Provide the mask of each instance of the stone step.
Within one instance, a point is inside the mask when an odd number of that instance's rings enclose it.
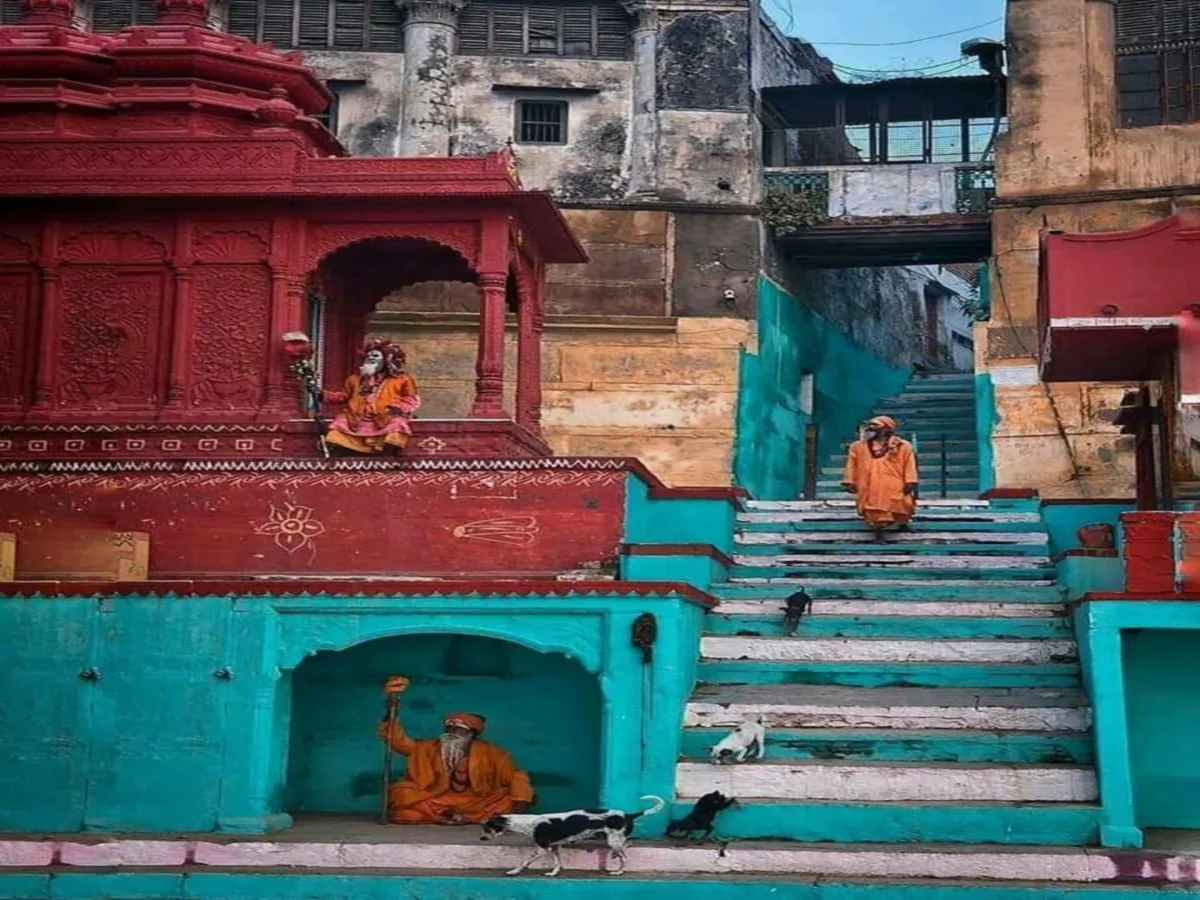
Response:
[[[1082,681],[1078,662],[1041,664],[1017,663],[964,663],[825,661],[810,661],[702,660],[697,671],[697,683],[709,685],[837,685],[851,687],[907,687],[996,689],[1013,688],[1078,688]]]
[[[789,568],[819,567],[828,565],[885,568],[955,570],[990,569],[1045,569],[1051,566],[1048,554],[1040,553],[1031,556],[1007,554],[978,556],[961,553],[944,553],[936,546],[929,555],[917,553],[912,548],[903,546],[888,548],[884,540],[877,546],[841,548],[826,548],[824,552],[811,552],[803,550],[788,550],[775,554],[736,553],[733,557],[735,565],[759,567],[766,566]]]
[[[1094,758],[1093,738],[1091,734],[1000,732],[932,729],[908,732],[886,729],[801,728],[767,730],[766,758],[773,760],[856,760],[912,762],[938,762],[1016,764],[1091,764]],[[712,748],[727,732],[713,728],[690,728],[683,731],[681,757],[688,760],[707,760]]]
[[[979,493],[979,482],[977,477],[965,476],[961,477],[946,477],[946,492],[975,495]],[[818,497],[830,497],[847,496],[840,478],[822,478],[816,482]],[[921,498],[941,499],[942,479],[938,477],[921,477],[920,486]]]
[[[750,763],[718,766],[707,762],[680,762],[676,769],[676,790],[679,800],[696,799],[715,789],[744,803],[759,800],[869,802],[876,803],[917,802],[1049,802],[1090,803],[1099,799],[1094,769],[1068,765],[998,765],[987,763],[915,763],[863,761],[774,761],[767,759]]]
[[[705,659],[785,661],[930,662],[973,662],[1042,663],[1071,662],[1079,657],[1074,639],[992,640],[918,639],[886,638],[752,637],[714,635],[701,637],[701,656]]]
[[[1051,565],[1047,544],[1013,542],[1004,544],[961,541],[934,541],[925,539],[923,534],[914,539],[905,532],[886,532],[881,539],[876,539],[872,532],[864,528],[853,539],[842,542],[810,541],[805,537],[777,543],[755,542],[736,542],[736,557],[746,557],[747,565],[764,558],[789,559],[795,557],[813,558],[821,563],[868,555],[881,560],[905,557],[937,558],[956,557],[993,560],[1017,557],[1040,561],[1040,565]]]
[[[805,512],[854,509],[854,499],[830,500],[775,500],[765,501],[747,500],[744,505],[748,512]],[[921,504],[922,511],[937,512],[970,511],[978,514],[989,510],[990,501],[977,499],[946,501],[932,499]]]
[[[1057,688],[1026,688],[992,689],[902,687],[875,688],[799,685],[705,685],[697,688],[686,706],[684,727],[732,728],[761,716],[768,728],[964,729],[998,731],[1057,732],[1087,732],[1091,727],[1091,711],[1083,691]]]
[[[1048,534],[1042,531],[1015,532],[1005,531],[940,531],[929,529],[911,529],[905,532],[891,532],[886,535],[888,545],[939,545],[943,544],[993,546],[1021,545],[1046,550],[1049,540]],[[814,534],[801,534],[782,532],[735,533],[735,544],[746,547],[762,545],[769,546],[798,546],[826,544],[876,544],[874,536],[869,530],[856,529],[841,531],[826,531]]]
[[[935,488],[926,485],[923,489],[922,499],[936,498],[941,499],[970,499],[978,496],[979,489],[976,485],[968,488],[957,490],[948,487],[944,493],[939,486]],[[846,495],[840,486],[835,488],[821,486],[816,490],[815,495],[818,499],[835,499]]]
[[[974,459],[947,460],[947,472],[949,478],[970,478],[978,476],[978,463]],[[844,472],[844,460],[832,459],[820,469],[821,481],[833,481],[841,485],[841,478]],[[929,482],[935,478],[939,479],[942,470],[940,460],[921,460],[919,470],[922,482]]]
[[[1065,615],[1065,607],[1061,604],[1031,602],[939,601],[899,601],[828,598],[813,600],[807,617],[868,617],[1000,619],[1056,618]],[[771,618],[782,617],[787,604],[780,597],[742,600],[722,600],[714,613],[718,615],[767,617]]]
[[[1004,618],[974,617],[884,616],[860,615],[852,616],[810,615],[803,618],[794,633],[797,638],[853,638],[942,641],[949,640],[1026,640],[1071,639],[1075,636],[1071,622],[1064,617]],[[714,636],[785,637],[783,614],[769,615],[728,614],[719,611],[706,617],[704,624],[705,633]]]
[[[876,897],[886,900],[991,900],[1032,898],[1081,900],[1089,895],[1116,900],[1186,895],[1196,889],[1197,854],[1190,851],[1143,851],[1035,843],[1012,846],[1047,830],[1015,804],[916,804],[896,809],[891,822],[879,814],[880,804],[780,803],[754,804],[751,817],[734,807],[717,817],[717,838],[709,841],[636,838],[627,851],[627,875],[619,881],[597,875],[612,866],[611,851],[600,843],[566,846],[560,851],[564,874],[553,880],[540,877],[548,861],[535,864],[522,879],[505,878],[503,872],[529,859],[529,839],[510,834],[481,844],[478,826],[406,827],[402,830],[346,816],[328,816],[309,834],[165,836],[149,841],[139,837],[82,836],[59,840],[11,838],[0,841],[5,897],[196,897],[328,900],[401,897],[524,900],[604,900],[622,893],[640,900],[667,900],[683,892],[691,900],[857,900]],[[876,827],[868,842],[745,841],[725,840],[727,823],[738,829],[752,817],[764,823],[796,813],[795,828],[813,834],[843,821],[857,832]],[[1032,804],[1057,830],[1047,838],[1081,845],[1099,810],[1083,804]],[[912,843],[936,836],[955,813],[972,837],[987,837],[1002,825],[1011,829],[1001,843]],[[644,822],[659,827],[685,813],[690,804],[679,803]],[[301,816],[297,829],[304,832],[309,824]],[[903,837],[905,827],[917,837]]]
[[[852,581],[865,585],[889,584],[898,581],[915,581],[936,584],[945,579],[988,582],[1004,585],[1026,581],[1037,583],[1053,583],[1054,568],[1041,567],[997,566],[965,566],[959,563],[948,566],[910,566],[891,564],[838,564],[827,562],[822,565],[807,563],[803,565],[770,564],[752,565],[740,563],[729,570],[731,580],[741,583],[792,581],[799,586],[812,582],[821,583],[835,580]]]
[[[850,841],[876,845],[919,842],[923,845],[936,844],[942,853],[952,848],[940,845],[987,843],[1013,845],[1029,844],[1092,845],[1097,843],[1101,812],[1099,805],[1058,803],[1034,804],[964,802],[920,803],[859,803],[828,801],[766,801],[758,803],[740,803],[719,815],[715,835],[718,840],[833,842],[833,848]],[[896,886],[883,885],[879,896],[897,900],[937,900],[927,887],[918,887],[912,896],[897,893]],[[1028,897],[1065,900],[1066,895],[1057,891],[1045,892],[1032,887]],[[693,804],[685,800],[672,808],[672,817],[684,816]],[[986,889],[972,881],[966,888],[973,898]],[[997,861],[997,872],[1005,871],[1003,859]]]
[[[874,579],[852,582],[840,579],[805,578],[752,579],[717,583],[709,588],[710,593],[723,600],[764,600],[785,598],[802,586],[814,600],[825,599],[911,602],[915,601],[1012,602],[1062,604],[1065,598],[1062,588],[1055,581],[976,581],[959,579],[902,581]]]
[[[840,532],[844,534],[856,533],[874,539],[864,533],[861,519],[851,511],[804,514],[782,513],[745,513],[738,515],[737,533],[762,533],[791,534],[797,532]],[[910,523],[909,534],[922,534],[930,532],[986,532],[992,534],[1015,533],[1034,533],[1045,534],[1040,518],[1035,514],[1014,514],[1023,517],[1015,521],[994,521],[966,514],[963,518],[926,515],[918,509],[918,515]],[[888,537],[899,537],[902,533],[894,533]]]

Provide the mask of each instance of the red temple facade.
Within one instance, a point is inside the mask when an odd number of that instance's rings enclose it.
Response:
[[[542,301],[545,265],[586,261],[585,254],[547,194],[521,190],[510,154],[444,159],[352,158],[313,117],[330,99],[322,83],[292,55],[207,28],[204,0],[164,0],[160,22],[107,36],[73,30],[71,0],[32,0],[20,26],[0,28],[0,404],[0,460],[267,459],[317,455],[317,424],[304,413],[298,381],[289,374],[283,334],[311,333],[325,386],[337,388],[353,364],[375,304],[388,293],[415,282],[451,279],[479,284],[480,320],[475,396],[469,419],[417,421],[407,456],[546,456],[539,432]],[[516,314],[518,339],[515,410],[503,409],[505,322],[510,311]]]

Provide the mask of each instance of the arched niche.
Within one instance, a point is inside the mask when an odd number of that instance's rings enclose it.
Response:
[[[603,702],[599,679],[575,660],[559,653],[544,653],[510,641],[462,633],[422,633],[375,638],[340,650],[318,652],[284,675],[291,708],[285,798],[286,810],[294,815],[309,813],[368,815],[378,810],[380,801],[382,745],[375,733],[383,712],[382,684],[389,674],[404,674],[413,681],[402,698],[401,721],[413,737],[437,737],[445,713],[474,712],[488,719],[484,738],[510,751],[519,766],[529,772],[537,795],[537,810],[595,806],[601,797]],[[395,774],[403,773],[403,759],[395,759]]]

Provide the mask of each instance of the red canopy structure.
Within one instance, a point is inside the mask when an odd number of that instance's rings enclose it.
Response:
[[[1087,234],[1043,233],[1041,245],[1039,309],[1042,373],[1046,381],[1134,381],[1159,379],[1164,360],[1179,347],[1179,327],[1190,330],[1181,315],[1191,316],[1200,301],[1200,216],[1181,213],[1151,225],[1129,231]]]
[[[22,24],[0,28],[0,459],[196,458],[257,458],[316,454],[315,423],[305,418],[280,337],[306,331],[318,345],[327,386],[339,386],[366,334],[368,316],[382,297],[403,286],[427,280],[465,280],[479,285],[481,315],[474,400],[468,420],[418,420],[408,454],[547,456],[539,431],[542,300],[546,264],[584,262],[587,257],[547,194],[521,190],[511,154],[439,159],[352,158],[312,116],[329,103],[328,91],[297,57],[207,28],[207,0],[160,0],[161,20],[108,36],[73,30],[71,0],[27,0]],[[512,310],[519,324],[515,415],[503,409],[505,319]]]

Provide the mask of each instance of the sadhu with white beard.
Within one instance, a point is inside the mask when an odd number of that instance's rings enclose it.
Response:
[[[479,824],[494,816],[526,812],[535,798],[528,774],[517,768],[509,754],[497,746],[479,739],[485,727],[484,717],[469,713],[451,713],[443,719],[443,735],[432,739],[414,739],[406,735],[397,717],[389,736],[386,719],[378,728],[380,738],[389,741],[393,750],[408,758],[405,778],[389,787],[388,820],[401,824]],[[409,680],[396,675],[386,683],[384,692],[397,697],[407,686]]]
[[[325,402],[345,404],[343,412],[334,419],[326,435],[326,443],[343,451],[365,454],[377,454],[387,450],[396,453],[406,445],[411,435],[409,420],[421,405],[415,380],[404,371],[406,359],[402,348],[386,339],[371,339],[364,345],[359,372],[349,376],[343,392],[325,391]]]

